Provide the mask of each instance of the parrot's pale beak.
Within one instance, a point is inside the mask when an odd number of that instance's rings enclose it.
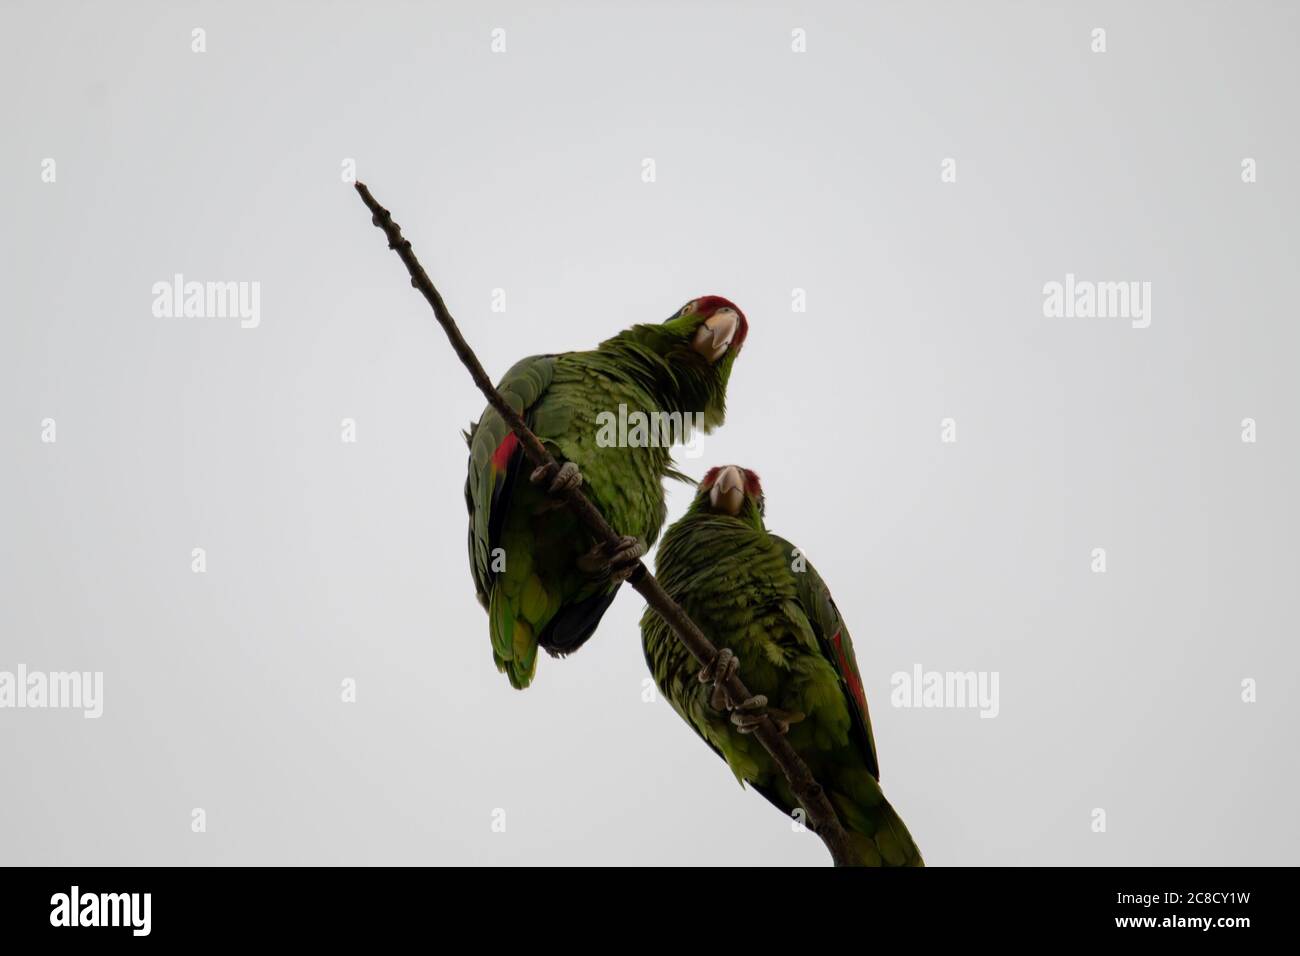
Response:
[[[730,345],[739,326],[739,316],[733,309],[723,308],[718,310],[697,328],[691,347],[712,364],[722,356]]]
[[[745,498],[745,487],[744,478],[737,466],[727,466],[718,475],[709,493],[711,508],[734,516],[738,515]]]

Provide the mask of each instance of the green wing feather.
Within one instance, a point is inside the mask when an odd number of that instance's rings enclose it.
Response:
[[[500,542],[494,540],[492,520],[494,511],[498,514],[508,503],[508,497],[503,497],[509,469],[494,468],[493,455],[512,430],[490,405],[465,435],[470,453],[465,495],[469,518],[469,560],[478,599],[486,609],[495,574],[491,569],[490,551]],[[554,376],[555,355],[524,358],[506,371],[497,388],[512,407],[523,415],[531,427],[532,410],[548,388]]]
[[[468,544],[470,565],[478,600],[487,609],[495,663],[517,688],[527,686],[535,670],[537,650],[536,636],[542,622],[559,605],[559,594],[549,593],[533,570],[533,546],[527,526],[518,521],[508,527],[507,522],[515,496],[533,497],[537,491],[525,480],[520,487],[520,473],[527,463],[520,447],[505,444],[506,455],[496,454],[513,435],[501,415],[489,406],[466,435],[470,453],[465,495],[469,517]],[[532,425],[539,406],[554,377],[555,355],[526,357],[508,370],[497,387],[504,399]],[[500,547],[509,560],[503,571],[494,570],[493,552]]]
[[[803,569],[794,572],[799,602],[812,627],[822,654],[834,667],[849,705],[854,734],[861,748],[869,770],[876,779],[880,778],[879,762],[866,698],[849,631],[823,579],[813,566],[792,543],[776,535],[770,535],[784,553],[787,567]]]

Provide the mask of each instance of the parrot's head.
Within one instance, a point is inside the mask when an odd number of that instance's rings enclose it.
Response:
[[[762,527],[765,508],[765,499],[758,473],[734,464],[710,468],[699,484],[693,507],[702,512],[736,517]]]
[[[673,386],[680,394],[683,411],[697,411],[703,413],[706,432],[723,423],[725,413],[725,393],[732,367],[747,337],[748,323],[744,313],[728,299],[714,295],[705,295],[689,301],[657,328],[661,336],[660,351],[668,367]]]
[[[708,294],[687,303],[663,324],[674,327],[674,332],[689,343],[692,350],[712,366],[718,366],[724,362],[730,363],[740,351],[747,335],[748,325],[744,315],[729,299]]]
[[[615,366],[630,378],[647,387],[662,403],[658,411],[700,414],[705,433],[724,422],[726,389],[732,366],[747,337],[748,325],[745,315],[729,300],[719,296],[707,295],[690,300],[663,323],[636,325],[602,344],[598,350],[615,359]]]

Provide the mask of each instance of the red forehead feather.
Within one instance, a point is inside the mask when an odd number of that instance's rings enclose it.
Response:
[[[733,466],[741,469],[745,479],[745,489],[747,496],[758,497],[762,495],[762,490],[759,475],[752,470],[737,466]],[[712,488],[723,469],[729,466],[716,466],[708,470],[698,486],[703,490],[708,490]]]
[[[724,297],[713,295],[706,295],[695,300],[695,311],[707,318],[720,309],[729,308],[736,312],[739,319],[738,327],[732,341],[733,348],[738,351],[743,344],[747,335],[748,325],[745,315],[734,303]]]

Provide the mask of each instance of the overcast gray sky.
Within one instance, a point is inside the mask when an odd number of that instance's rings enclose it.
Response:
[[[350,163],[399,220],[493,375],[526,354],[588,347],[634,322],[660,320],[701,293],[728,295],[749,315],[751,334],[731,380],[729,422],[684,470],[737,461],[764,476],[770,528],[800,545],[828,581],[856,639],[886,790],[931,864],[1294,864],[1297,854],[1297,407],[1297,9],[1284,3],[583,3],[50,3],[1,3],[0,403],[0,670],[103,672],[103,712],[0,708],[0,861],[19,864],[270,863],[824,864],[824,849],[735,779],[661,700],[645,701],[637,594],[622,593],[590,643],[567,661],[542,660],[534,688],[519,694],[496,672],[465,559],[463,429],[483,403],[345,179]],[[998,674],[998,711],[891,706],[891,675],[923,671]],[[159,316],[154,288],[183,281],[258,283],[258,320]],[[1069,282],[1138,283],[1146,316],[1046,316],[1044,286]],[[689,499],[680,485],[669,492],[672,519]]]

